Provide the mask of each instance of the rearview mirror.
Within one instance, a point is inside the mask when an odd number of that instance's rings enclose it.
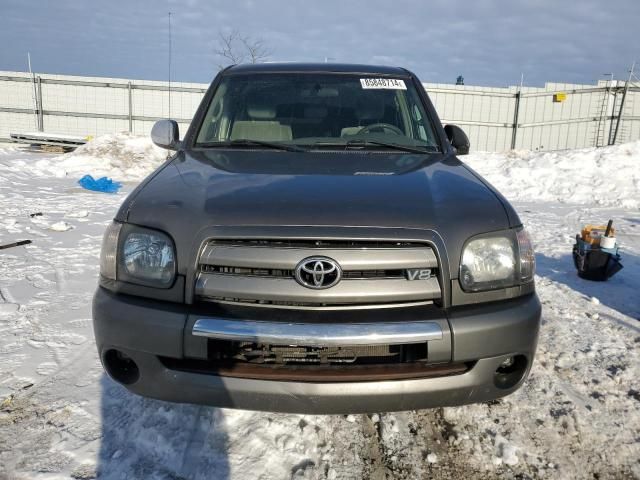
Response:
[[[151,138],[154,144],[162,148],[172,150],[177,150],[180,148],[179,133],[179,128],[177,122],[173,120],[164,119],[156,122],[153,126],[151,132]]]
[[[456,149],[456,153],[459,155],[468,155],[470,148],[470,143],[468,138],[464,131],[459,127],[455,125],[446,125],[444,128],[446,134],[452,146]]]

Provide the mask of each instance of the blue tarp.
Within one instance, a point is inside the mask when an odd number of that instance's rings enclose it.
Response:
[[[88,190],[109,193],[116,193],[122,187],[121,183],[112,181],[109,177],[102,177],[98,179],[94,179],[91,175],[84,175],[78,182],[79,185]]]

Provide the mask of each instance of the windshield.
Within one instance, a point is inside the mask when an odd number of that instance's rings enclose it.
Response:
[[[250,145],[254,148],[265,148],[264,142],[310,148],[358,147],[384,150],[398,146],[411,147],[421,151],[435,151],[438,144],[420,97],[409,79],[336,74],[271,73],[254,75],[229,75],[224,77],[215,92],[197,136],[196,146],[206,147]],[[263,142],[262,146],[248,141]]]

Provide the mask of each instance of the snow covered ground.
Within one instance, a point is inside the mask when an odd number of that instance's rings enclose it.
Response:
[[[537,288],[544,307],[538,354],[529,380],[521,390],[503,400],[470,406],[388,414],[336,416],[270,414],[170,404],[134,396],[103,375],[92,338],[90,302],[96,283],[101,233],[134,183],[126,183],[121,193],[113,195],[84,191],[75,183],[83,174],[110,175],[117,181],[138,180],[165,156],[147,141],[125,136],[109,136],[63,157],[32,153],[0,145],[0,244],[28,238],[33,244],[0,251],[0,478],[102,478],[205,479],[360,478],[640,478],[640,142],[609,148],[558,153],[473,154],[467,161],[512,200],[534,238],[538,264]],[[607,283],[590,283],[576,277],[570,256],[572,239],[582,224],[614,218],[622,246],[625,269]]]

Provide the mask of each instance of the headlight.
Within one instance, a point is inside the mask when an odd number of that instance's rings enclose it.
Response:
[[[153,287],[164,288],[170,287],[174,281],[176,266],[173,240],[166,234],[158,231],[126,224],[121,224],[114,222],[108,228],[103,241],[103,247],[101,255],[101,274],[106,278]]]
[[[533,250],[528,235],[524,230],[514,231],[508,231],[482,235],[472,239],[465,246],[460,267],[460,282],[463,290],[471,292],[490,290],[509,287],[532,281],[535,268],[535,262]]]

